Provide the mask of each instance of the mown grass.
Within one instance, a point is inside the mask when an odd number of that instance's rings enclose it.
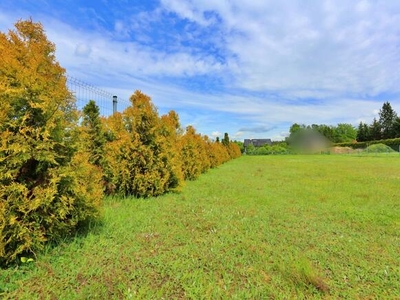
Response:
[[[353,299],[400,298],[400,202],[399,198],[400,170],[400,157],[394,156],[359,157],[355,156],[275,156],[243,157],[201,176],[197,181],[189,182],[181,194],[172,194],[149,200],[123,199],[106,199],[103,225],[97,225],[87,234],[48,249],[32,263],[1,271],[0,292],[5,299],[264,299],[322,298],[326,299],[349,298]]]

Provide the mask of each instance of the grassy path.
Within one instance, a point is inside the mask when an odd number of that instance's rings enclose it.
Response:
[[[88,234],[62,244],[40,255],[36,262],[22,266],[17,269],[0,270],[0,291],[6,299],[252,299],[320,298],[325,299],[348,298],[400,298],[400,157],[331,156],[282,156],[242,157],[204,175],[195,182],[189,182],[181,194],[172,194],[150,200],[120,199],[108,199],[105,204],[104,225],[96,227]]]

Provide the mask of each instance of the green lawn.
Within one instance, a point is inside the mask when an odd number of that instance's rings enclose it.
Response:
[[[400,156],[377,156],[365,157],[332,155],[300,156],[277,156],[243,157],[209,172],[193,182],[188,182],[182,193],[146,200],[124,199],[109,199],[105,201],[104,224],[95,226],[88,234],[63,243],[40,254],[35,262],[6,270],[0,270],[0,296],[11,299],[231,299],[349,298],[353,299],[400,298]]]

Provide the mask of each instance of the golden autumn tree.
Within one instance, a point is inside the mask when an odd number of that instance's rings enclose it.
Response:
[[[116,113],[104,120],[104,124],[107,138],[108,140],[105,147],[104,173],[106,181],[106,193],[110,195],[117,194],[125,196],[132,195],[135,193],[133,182],[134,173],[136,162],[138,158],[137,149],[140,146],[138,138],[136,134],[130,134],[125,127],[122,113]]]
[[[206,144],[207,155],[208,155],[210,162],[210,168],[214,168],[229,160],[230,159],[227,148],[221,143],[212,141],[207,137],[209,136],[204,136],[204,140]]]
[[[109,190],[125,196],[132,195],[139,197],[147,197],[160,195],[169,191],[176,191],[181,185],[183,179],[176,154],[171,147],[173,136],[170,122],[162,122],[154,105],[151,101],[151,98],[138,90],[130,97],[131,105],[122,113],[108,118],[106,125],[107,130],[112,139],[106,146],[107,151],[106,160],[106,174]]]
[[[241,151],[239,145],[233,142],[229,142],[228,147],[228,152],[231,160],[232,159],[239,158],[241,155]]]
[[[174,110],[170,110],[166,115],[161,116],[161,124],[160,133],[163,138],[164,150],[165,154],[168,158],[168,167],[170,170],[170,186],[174,186],[174,191],[178,191],[182,187],[184,180],[184,176],[182,170],[182,163],[180,159],[178,143],[179,139],[183,132],[179,120],[179,116]]]
[[[179,142],[179,149],[180,157],[182,164],[182,169],[185,179],[191,180],[195,179],[202,173],[206,172],[211,166],[209,155],[207,152],[207,146],[206,142],[199,133],[198,134],[193,126],[187,126],[184,134],[180,137]]]
[[[7,33],[0,33],[0,129],[0,264],[9,263],[21,255],[32,253],[42,248],[44,242],[57,239],[73,231],[80,224],[98,216],[101,197],[102,197],[99,174],[88,162],[88,155],[78,151],[78,135],[77,125],[78,117],[73,97],[67,89],[65,71],[55,59],[55,45],[48,41],[41,24],[28,20],[15,23],[16,30],[11,30]]]

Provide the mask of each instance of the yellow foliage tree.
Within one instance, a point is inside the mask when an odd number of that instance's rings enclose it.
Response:
[[[226,148],[222,143],[209,141],[209,137],[205,136],[205,141],[207,145],[207,152],[210,160],[211,168],[214,168],[226,162],[230,159],[228,152]]]
[[[178,145],[179,145],[179,149],[180,157],[182,164],[182,169],[185,179],[193,180],[197,178],[200,174],[205,172],[209,169],[211,165],[209,156],[207,153],[207,147],[206,143],[200,134],[197,133],[193,126],[188,126],[184,134],[180,138]]]
[[[98,216],[101,197],[100,179],[94,168],[87,162],[88,156],[77,151],[78,147],[77,113],[74,100],[67,88],[66,83],[65,71],[55,59],[55,45],[48,41],[41,24],[29,20],[16,22],[16,31],[11,30],[7,33],[0,33],[0,101],[2,105],[0,114],[0,264],[6,264],[14,260],[20,255],[34,252],[42,247],[44,242],[57,239],[74,230],[82,223]]]
[[[179,137],[182,135],[182,129],[180,125],[179,118],[178,114],[172,109],[168,114],[161,116],[160,133],[164,140],[164,150],[168,158],[169,163],[168,165],[169,171],[171,175],[170,180],[171,181],[170,185],[175,187],[173,191],[179,191],[182,186],[183,186],[184,178],[182,170],[182,163],[180,159],[178,144]]]
[[[176,154],[171,147],[174,136],[172,130],[174,119],[169,120],[165,118],[163,123],[159,117],[155,107],[148,96],[137,90],[130,99],[132,105],[121,114],[117,114],[108,118],[105,125],[112,139],[106,147],[106,171],[109,191],[126,196],[131,195],[142,197],[157,196],[169,191],[175,191],[180,188],[183,179]]]
[[[241,155],[241,151],[239,145],[235,144],[237,143],[229,142],[227,149],[230,159],[234,159],[240,157]]]

